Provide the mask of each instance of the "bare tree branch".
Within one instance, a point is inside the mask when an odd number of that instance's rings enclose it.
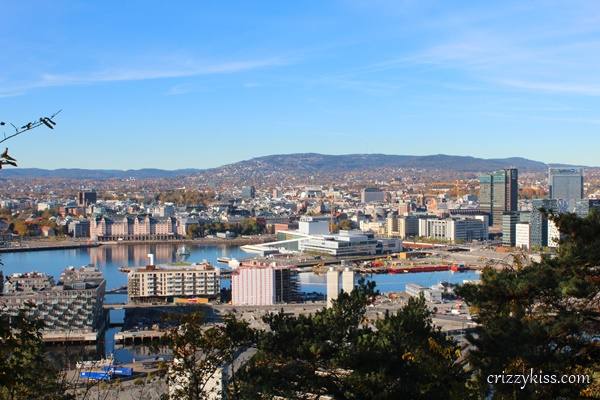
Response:
[[[63,110],[59,110],[48,117],[40,117],[38,121],[29,122],[25,124],[19,128],[11,122],[7,122],[15,129],[14,133],[7,135],[4,132],[2,140],[0,138],[0,144],[14,137],[43,125],[53,130],[56,124],[52,119],[59,114]],[[0,121],[0,126],[4,126],[8,123]]]

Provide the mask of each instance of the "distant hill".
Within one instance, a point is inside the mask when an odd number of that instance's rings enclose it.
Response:
[[[231,175],[263,175],[271,173],[294,175],[303,175],[313,173],[346,172],[384,168],[409,168],[429,170],[448,170],[460,172],[475,172],[490,171],[511,167],[517,168],[522,171],[541,172],[546,170],[550,164],[518,157],[498,159],[486,159],[467,156],[457,156],[440,154],[423,156],[372,154],[329,155],[314,153],[296,153],[264,156],[209,169],[183,169],[173,170],[151,169],[124,170],[80,169],[60,169],[52,170],[29,168],[15,168],[5,169],[0,172],[0,177],[25,177],[82,179],[169,178],[203,174],[211,176],[217,174],[222,176]]]
[[[448,169],[458,171],[485,171],[513,167],[528,171],[543,171],[549,166],[542,162],[534,161],[523,158],[487,159],[477,158],[468,156],[436,155],[419,156],[401,155],[367,154],[329,155],[313,153],[299,153],[297,154],[273,155],[255,158],[231,164],[217,168],[248,168],[248,167],[273,169],[281,171],[323,172],[330,171],[351,171],[386,167],[426,169]]]
[[[120,179],[133,178],[137,179],[152,178],[167,178],[193,175],[202,171],[198,169],[185,169],[173,170],[151,169],[125,170],[84,169],[78,169],[74,168],[68,169],[57,169],[53,170],[33,168],[11,168],[0,171],[0,177],[25,177],[75,179],[109,179],[113,178]]]

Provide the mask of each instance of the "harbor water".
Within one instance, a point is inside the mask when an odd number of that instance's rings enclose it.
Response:
[[[5,275],[17,272],[37,271],[52,275],[57,280],[64,269],[68,266],[94,265],[102,271],[107,282],[107,290],[115,289],[127,285],[127,274],[119,270],[123,266],[145,266],[148,262],[148,254],[154,254],[156,264],[175,262],[182,259],[181,246],[175,243],[159,243],[157,244],[130,244],[104,245],[100,247],[4,253],[0,255],[1,267]],[[453,273],[448,271],[419,273],[370,275],[365,278],[375,281],[380,292],[393,292],[404,291],[406,283],[415,283],[424,286],[429,286],[442,282],[461,283],[465,280],[477,280],[479,275],[472,271]],[[239,260],[253,257],[241,250],[239,246],[217,245],[186,245],[185,262],[201,262],[205,260],[218,267],[217,258],[222,257],[235,258]],[[113,353],[118,362],[128,362],[135,357],[139,359],[149,355],[146,348],[116,348],[114,344],[114,334],[121,328],[111,328],[106,331],[103,350],[106,354]],[[304,292],[314,292],[324,294],[326,290],[325,276],[312,273],[301,273],[299,276],[300,290]],[[127,301],[126,294],[106,294],[105,303],[122,303]],[[124,310],[112,310],[110,317],[112,322],[122,321],[124,317]],[[229,287],[229,280],[223,280],[222,287]]]

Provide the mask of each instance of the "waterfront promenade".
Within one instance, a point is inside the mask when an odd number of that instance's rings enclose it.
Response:
[[[102,242],[87,240],[57,239],[31,239],[11,242],[5,247],[0,247],[0,253],[23,252],[33,251],[62,250],[96,247],[106,245],[156,244],[165,242],[166,241],[149,240],[127,241],[106,241]],[[268,234],[263,235],[245,236],[227,239],[213,237],[208,237],[193,239],[177,239],[169,240],[168,243],[178,244],[201,245],[225,245],[238,246],[263,243],[274,240],[275,236]]]

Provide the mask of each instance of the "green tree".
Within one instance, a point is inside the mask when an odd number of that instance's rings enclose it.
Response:
[[[332,397],[338,399],[468,399],[468,391],[466,387],[467,376],[457,361],[460,354],[455,344],[446,339],[445,335],[432,326],[430,314],[423,299],[411,299],[398,313],[388,314],[372,323],[366,319],[367,306],[374,294],[374,283],[362,283],[350,294],[342,293],[332,307],[323,309],[312,315],[293,316],[282,312],[264,317],[269,329],[261,333],[257,346],[257,353],[240,371],[240,398],[251,399],[270,399],[276,396],[293,399],[304,398],[308,395]]]
[[[223,323],[212,326],[205,326],[203,314],[198,312],[183,316],[180,320],[178,326],[170,330],[167,340],[173,353],[174,360],[166,372],[169,385],[173,389],[166,398],[170,400],[204,400],[221,394],[220,387],[214,386],[214,381],[219,379],[220,369],[228,370],[239,353],[252,345],[254,333],[245,322],[240,321],[232,316],[225,316]],[[233,393],[237,391],[237,381],[233,369],[230,370],[228,381]]]
[[[541,261],[527,264],[517,262],[514,267],[499,271],[489,268],[483,271],[481,283],[477,285],[465,285],[456,291],[472,308],[480,325],[469,339],[475,350],[470,352],[468,359],[477,379],[482,396],[488,396],[495,399],[534,399],[600,397],[599,377],[600,365],[600,349],[597,339],[600,329],[600,213],[595,212],[583,219],[571,213],[551,217],[563,235],[556,258],[544,257]],[[498,374],[530,374],[533,369],[533,374],[587,374],[590,378],[590,383],[568,384],[529,384],[523,390],[517,385],[491,383],[488,377]]]
[[[43,327],[43,322],[30,318],[25,310],[14,316],[0,314],[0,400],[28,400],[32,399],[47,400],[71,399],[69,395],[65,394],[65,387],[63,377],[58,370],[49,364],[44,352],[44,346],[41,336],[41,331]]]

